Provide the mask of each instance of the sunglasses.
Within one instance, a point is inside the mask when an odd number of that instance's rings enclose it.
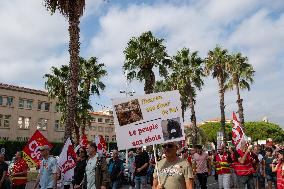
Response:
[[[174,148],[176,146],[173,144],[165,144],[161,146],[164,148],[169,148],[167,149],[171,148]]]

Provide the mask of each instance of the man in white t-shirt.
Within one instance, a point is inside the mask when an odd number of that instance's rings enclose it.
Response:
[[[196,145],[196,152],[193,156],[193,161],[195,162],[196,166],[196,175],[201,187],[201,189],[207,189],[207,178],[211,173],[210,160],[208,154],[204,152],[201,145]]]

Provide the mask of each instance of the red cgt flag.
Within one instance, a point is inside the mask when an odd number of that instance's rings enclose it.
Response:
[[[235,113],[233,111],[233,119],[232,136],[232,142],[234,146],[235,146],[237,151],[239,151],[241,146],[241,143],[244,139],[245,141],[245,134],[237,118]]]
[[[23,152],[24,158],[29,165],[34,166],[39,165],[40,160],[41,158],[41,154],[39,150],[38,150],[40,146],[48,145],[51,149],[52,147],[52,146],[46,138],[37,130],[36,130],[34,134],[32,136],[28,142],[28,144],[24,147]]]

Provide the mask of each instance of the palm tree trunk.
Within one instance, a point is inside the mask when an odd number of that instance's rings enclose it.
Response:
[[[76,139],[75,146],[79,145],[80,141],[79,128],[75,123],[74,127],[75,135]]]
[[[221,129],[222,133],[223,131],[224,137],[224,141],[227,141],[227,137],[225,131],[225,113],[224,92],[225,94],[224,86],[224,82],[223,78],[219,78],[221,79],[218,79],[219,90],[220,104],[221,120],[220,119]]]
[[[235,83],[237,94],[237,102],[239,110],[238,110],[240,122],[244,130],[244,124],[245,126],[244,119],[244,111],[242,103],[243,99],[241,99],[239,86],[238,83]]]
[[[153,71],[151,70],[149,70],[150,74],[151,75],[147,78],[145,80],[144,90],[145,94],[148,94],[153,93],[154,89],[155,79],[155,75]]]
[[[197,139],[198,139],[197,135],[198,135],[197,131],[198,131],[196,122],[196,118],[194,104],[194,100],[192,95],[190,93],[189,98],[189,106],[191,110],[191,120],[193,132],[191,133],[193,133],[192,138],[192,142],[193,146],[196,146],[197,144]]]
[[[67,110],[66,123],[64,139],[65,142],[68,137],[72,138],[72,130],[73,130],[76,119],[75,120],[76,112],[76,98],[78,91],[78,87],[79,55],[80,44],[79,39],[79,34],[80,30],[79,25],[80,23],[79,18],[79,14],[77,10],[76,1],[71,1],[70,5],[69,26],[69,33],[70,39],[69,43],[70,65],[70,72],[69,91],[67,99]]]

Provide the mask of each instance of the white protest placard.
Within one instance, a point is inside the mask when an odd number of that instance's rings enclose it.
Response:
[[[182,124],[180,95],[178,91],[170,91],[166,92],[154,93],[141,96],[134,96],[127,98],[117,99],[113,99],[114,119],[118,148],[119,150],[132,148],[150,145],[183,140],[185,139],[183,122]]]

